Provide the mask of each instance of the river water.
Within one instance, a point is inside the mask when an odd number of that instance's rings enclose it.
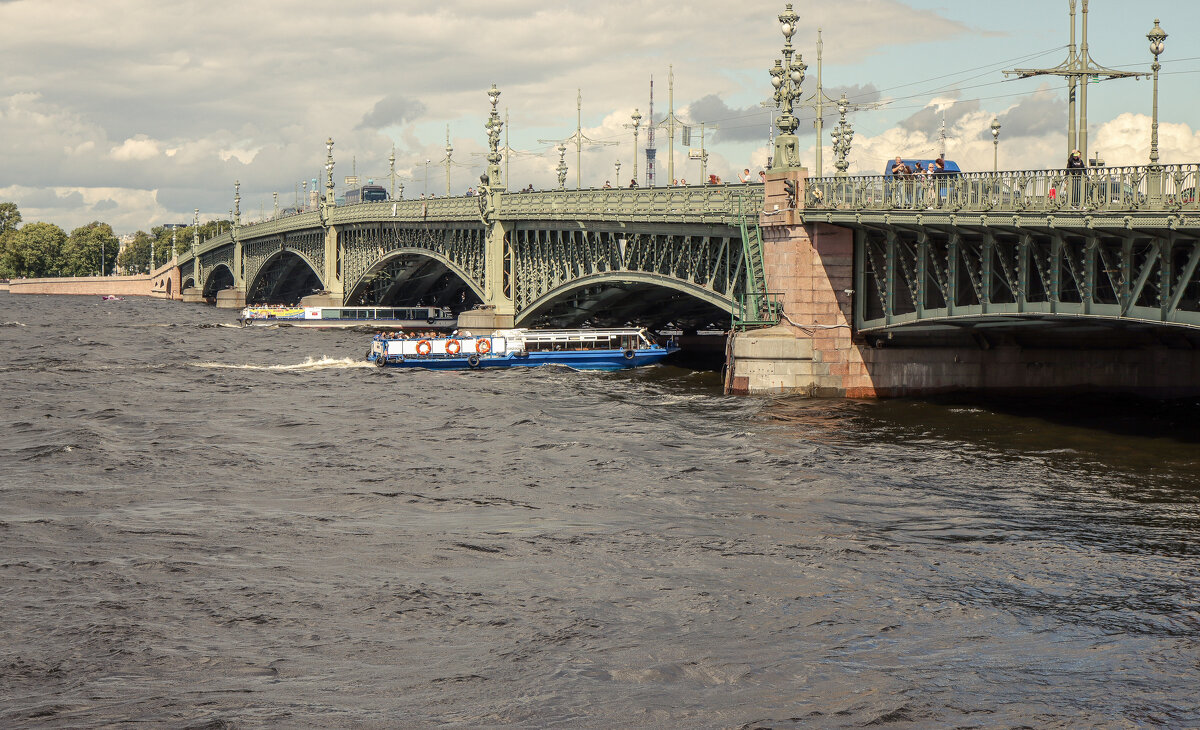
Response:
[[[556,369],[466,372],[380,371],[364,365],[365,333],[236,328],[232,312],[156,300],[0,295],[0,404],[6,419],[0,461],[0,727],[162,726],[187,728],[452,726],[723,728],[1200,726],[1200,404],[1074,399],[1038,402],[819,401],[722,396],[717,375],[666,367],[600,375]]]

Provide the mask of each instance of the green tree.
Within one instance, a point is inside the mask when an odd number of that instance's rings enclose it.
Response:
[[[9,202],[0,203],[0,236],[10,231],[15,231],[22,221],[22,217],[16,204]]]
[[[181,255],[190,251],[193,240],[193,233],[196,229],[195,225],[178,230],[174,253],[177,255]],[[199,237],[203,241],[203,234]]]
[[[16,275],[9,263],[9,257],[7,253],[10,239],[16,235],[16,231],[6,231],[0,234],[0,279],[10,279]]]
[[[0,278],[11,278],[17,274],[10,264],[10,257],[6,254],[12,238],[15,234],[22,219],[18,207],[12,202],[1,202],[0,207]]]
[[[110,272],[116,260],[119,243],[108,224],[96,221],[73,230],[62,249],[61,262],[59,268],[64,275],[85,276]]]
[[[3,251],[3,264],[14,276],[39,277],[58,274],[61,261],[61,253],[67,234],[55,224],[36,222],[24,226],[17,231],[6,234],[6,244]]]
[[[127,245],[118,260],[119,267],[125,272],[130,274],[137,273],[143,273],[147,271],[150,257],[150,245],[153,237],[143,231],[138,231],[134,236],[134,240]]]

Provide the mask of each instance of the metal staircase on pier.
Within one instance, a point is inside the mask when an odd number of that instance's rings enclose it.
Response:
[[[745,291],[741,293],[733,308],[733,329],[738,330],[775,325],[779,323],[781,311],[777,295],[767,292],[767,285],[763,252],[761,229],[757,221],[748,221],[743,206],[743,199],[738,199],[738,217],[743,245],[746,278]]]

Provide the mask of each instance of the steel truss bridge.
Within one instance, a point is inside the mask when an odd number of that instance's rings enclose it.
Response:
[[[771,320],[757,218],[763,207],[763,184],[500,194],[490,225],[475,197],[359,204],[238,227],[179,258],[183,281],[210,296],[227,285],[243,288],[249,301],[267,301],[315,289],[339,292],[346,303],[511,303],[517,323],[577,323],[636,319],[657,326],[670,321],[699,326],[719,314],[753,322]],[[898,179],[875,176],[808,179],[795,205],[801,221],[854,229],[854,329],[868,334],[1023,326],[1045,329],[1072,323],[1200,327],[1200,205],[1196,197],[1197,164],[1090,169],[1076,176],[1064,170],[1012,171]],[[502,244],[489,254],[491,239],[502,238]]]
[[[316,290],[328,291],[347,305],[423,303],[456,306],[509,304],[517,323],[593,324],[633,321],[660,326],[672,323],[682,327],[728,326],[730,315],[746,301],[746,292],[765,289],[756,215],[762,207],[762,185],[536,192],[499,194],[491,222],[483,214],[484,197],[458,197],[359,204],[309,212],[245,226],[204,242],[178,260],[183,286],[199,288],[207,298],[226,288],[242,289],[248,302],[293,301]],[[488,249],[493,239],[500,241],[493,254]]]

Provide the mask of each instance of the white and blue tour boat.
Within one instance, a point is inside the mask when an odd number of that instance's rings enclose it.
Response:
[[[386,335],[375,335],[366,359],[380,367],[447,369],[527,367],[555,364],[582,370],[618,370],[654,364],[680,349],[671,342],[663,346],[650,337],[644,328],[616,328],[610,329],[539,330],[519,329],[498,330],[488,336],[472,336],[465,332],[443,337],[402,338]]]
[[[239,316],[239,323],[253,326],[282,325],[329,328],[368,327],[379,329],[409,329],[414,328],[453,329],[457,320],[449,308],[432,306],[403,307],[373,306],[308,307],[300,306],[261,305],[244,307]]]

